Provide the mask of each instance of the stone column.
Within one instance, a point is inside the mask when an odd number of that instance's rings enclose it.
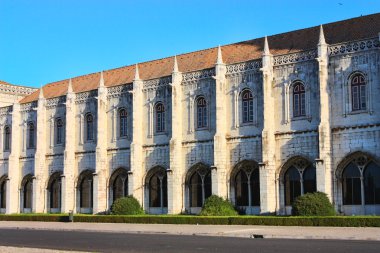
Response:
[[[184,170],[185,166],[183,162],[182,144],[183,118],[183,111],[182,107],[183,93],[181,85],[182,79],[182,74],[179,72],[178,67],[177,59],[175,56],[174,61],[174,65],[172,75],[172,137],[170,141],[170,169],[167,176],[168,182],[168,214],[177,214],[181,212],[184,205],[184,194],[182,190]]]
[[[332,176],[333,172],[331,155],[332,157],[332,147],[331,124],[330,110],[331,106],[330,95],[328,84],[328,64],[329,60],[328,53],[328,44],[326,43],[322,26],[321,25],[318,47],[318,58],[317,58],[319,70],[320,105],[320,113],[319,136],[319,159],[317,159],[316,167],[317,171],[317,190],[326,193],[332,201]]]
[[[143,206],[143,186],[142,177],[144,172],[143,155],[143,151],[142,147],[143,143],[143,123],[145,118],[146,120],[146,115],[143,114],[143,94],[142,90],[143,86],[143,82],[140,78],[139,73],[138,66],[136,63],[135,72],[135,77],[133,83],[133,111],[132,115],[133,127],[133,133],[131,147],[131,171],[129,177],[129,191]]]
[[[107,142],[108,144],[107,135],[107,89],[104,84],[103,72],[101,72],[100,77],[100,81],[98,89],[97,104],[97,132],[96,161],[96,171],[94,175],[93,188],[94,204],[93,209],[93,213],[98,213],[107,211],[107,182],[109,171],[108,172],[107,153]]]
[[[264,46],[264,50],[262,60],[263,86],[264,108],[264,126],[262,134],[262,155],[263,163],[260,167],[260,200],[261,204],[260,206],[262,214],[272,213],[276,211],[276,192],[275,182],[276,184],[275,171],[276,167],[275,160],[275,125],[275,110],[273,94],[273,57],[270,52],[267,37],[265,37]]]
[[[46,134],[47,130],[46,123],[47,122],[46,115],[46,100],[43,94],[43,88],[41,87],[39,95],[37,110],[36,109],[37,117],[37,123],[36,127],[37,131],[36,136],[36,148],[34,164],[34,174],[35,178],[33,182],[33,201],[32,208],[33,212],[40,213],[46,212],[45,193],[46,195],[46,185],[48,178],[48,170],[46,167],[46,142],[47,138]]]
[[[214,168],[216,168],[212,170],[212,193],[224,198],[228,197],[227,196],[227,187],[226,174],[228,166],[228,156],[226,138],[226,70],[226,65],[223,63],[221,46],[218,47],[217,59],[215,67],[215,85],[216,113],[216,132],[214,138]]]
[[[76,207],[74,202],[76,193],[75,184],[76,167],[75,160],[75,148],[76,150],[75,135],[76,124],[75,122],[76,118],[75,116],[76,112],[75,103],[75,95],[73,91],[71,78],[70,78],[68,89],[66,96],[66,108],[65,131],[65,135],[64,168],[62,180],[61,184],[62,186],[61,190],[62,192],[62,201],[61,199],[62,206],[61,208],[62,212],[67,213],[71,211],[76,212]]]
[[[7,193],[6,214],[19,213],[20,211],[20,194],[19,190],[21,181],[20,174],[19,158],[20,156],[20,142],[21,130],[20,126],[21,122],[20,105],[21,104],[17,103],[13,104],[12,118],[11,135],[11,152],[9,156],[8,167],[8,176],[9,180],[7,183]]]

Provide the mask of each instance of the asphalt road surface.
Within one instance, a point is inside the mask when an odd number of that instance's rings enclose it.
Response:
[[[224,237],[192,236],[171,235],[161,234],[141,234],[111,233],[67,231],[28,230],[17,229],[0,229],[0,245],[7,246],[69,250],[96,252],[163,252],[167,253],[172,252],[224,252],[228,253],[243,252],[250,252],[271,253],[275,252],[288,253],[300,252],[304,253],[321,252],[346,253],[355,252],[380,252],[380,242],[370,241],[350,241],[328,240],[300,240],[278,239],[255,239]]]

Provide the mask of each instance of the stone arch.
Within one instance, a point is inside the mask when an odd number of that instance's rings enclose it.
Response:
[[[128,188],[128,179],[129,181],[128,174],[129,170],[123,167],[119,167],[118,169],[114,170],[109,179],[109,202],[111,206],[115,200],[121,197],[125,197],[129,195]]]
[[[307,158],[301,155],[297,155],[290,158],[281,166],[278,172],[279,192],[280,213],[287,214],[291,214],[291,205],[295,198],[306,193],[316,191],[316,168],[314,164]]]
[[[7,185],[8,177],[6,174],[0,177],[0,213],[5,213],[6,206],[7,204],[7,200],[6,196],[7,194],[6,189],[7,191]]]
[[[149,213],[159,214],[157,213],[167,213],[168,201],[168,193],[167,176],[167,172],[166,167],[159,165],[153,167],[145,174],[144,181],[145,196],[144,200],[146,209]]]
[[[62,204],[61,202],[62,198],[62,185],[61,187],[62,172],[60,171],[58,172],[54,172],[54,173],[50,175],[49,180],[48,180],[46,189],[48,194],[47,195],[47,210],[52,213],[57,213],[61,212],[61,208]]]
[[[186,186],[186,199],[187,199],[186,203],[187,211],[191,213],[195,213],[199,212],[204,202],[212,193],[212,185],[211,172],[211,168],[203,163],[197,163],[190,168],[186,174],[186,178],[185,182]]]
[[[28,213],[32,212],[33,208],[33,181],[35,178],[32,174],[28,174],[22,179],[21,184],[21,189],[20,193],[21,193],[20,199],[20,203],[22,212],[27,213]]]
[[[229,181],[230,185],[230,194],[232,203],[240,209],[246,214],[260,214],[260,194],[259,169],[259,165],[256,161],[252,160],[243,160],[236,164],[233,168],[230,173],[230,177]]]
[[[356,151],[350,154],[349,154],[340,161],[335,172],[336,179],[337,201],[338,210],[348,215],[362,215],[369,214],[376,215],[380,214],[380,162],[376,157],[366,152],[360,151]]]
[[[82,213],[92,213],[93,209],[93,176],[94,172],[88,169],[81,172],[77,179],[76,187],[77,191],[77,212]]]

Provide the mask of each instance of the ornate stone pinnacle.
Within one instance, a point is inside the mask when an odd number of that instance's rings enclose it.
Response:
[[[218,47],[217,56],[217,60],[216,64],[223,64],[222,53],[220,44]]]
[[[320,25],[319,41],[318,45],[325,45],[326,43],[324,33],[323,27],[324,26]]]
[[[134,80],[140,80],[139,72],[138,65],[137,63],[135,66],[135,75]]]
[[[267,36],[265,36],[264,41],[264,47],[263,54],[266,55],[270,55],[270,53],[268,41]]]
[[[173,72],[175,73],[179,72],[177,58],[178,57],[174,56],[174,61]]]
[[[105,84],[103,75],[103,71],[101,71],[100,74],[100,78],[99,87],[105,87]]]

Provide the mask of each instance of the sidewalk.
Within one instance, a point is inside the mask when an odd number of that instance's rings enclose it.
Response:
[[[220,236],[250,238],[275,238],[298,239],[327,239],[350,240],[365,240],[380,241],[380,228],[358,228],[336,227],[300,227],[254,226],[232,225],[183,225],[161,224],[135,224],[113,223],[71,223],[49,222],[0,221],[0,228],[25,229],[51,230],[68,231],[110,232],[117,233],[134,233],[157,234],[186,235],[209,236]]]

